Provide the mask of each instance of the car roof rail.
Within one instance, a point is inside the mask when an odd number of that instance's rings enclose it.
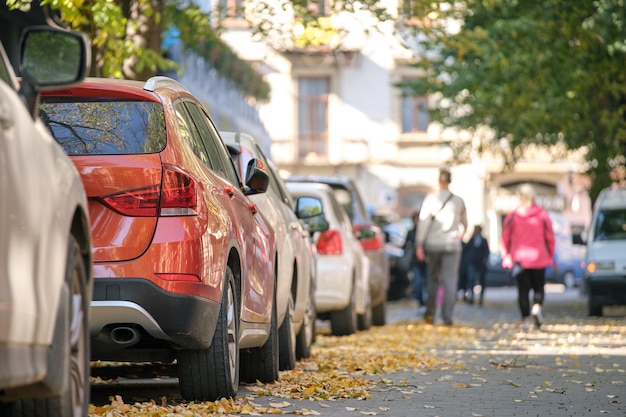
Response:
[[[147,80],[143,88],[143,89],[147,91],[154,92],[158,88],[171,88],[179,90],[189,91],[183,84],[169,77],[165,76],[153,76]]]

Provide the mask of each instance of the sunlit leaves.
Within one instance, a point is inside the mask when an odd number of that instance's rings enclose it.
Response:
[[[488,150],[498,153],[512,163],[523,154],[522,150],[533,144],[583,149],[595,176],[594,187],[599,188],[607,184],[615,156],[626,152],[626,82],[622,66],[626,52],[624,37],[624,4],[618,0],[583,2],[572,0],[530,1],[473,1],[458,3],[456,8],[442,8],[443,1],[430,3],[432,10],[426,16],[435,16],[442,22],[457,21],[460,31],[450,30],[450,25],[419,27],[428,37],[423,37],[419,50],[431,52],[421,54],[419,65],[429,75],[414,86],[416,94],[436,94],[442,98],[442,105],[433,112],[433,119],[445,124],[478,133],[480,127],[489,126],[489,133],[477,147],[479,151]]]

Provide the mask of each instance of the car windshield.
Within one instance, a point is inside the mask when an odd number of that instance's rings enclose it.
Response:
[[[626,239],[626,210],[622,209],[606,209],[598,212],[597,220],[595,226],[594,240],[621,240]]]
[[[40,108],[40,116],[50,129],[51,133],[69,155],[99,154],[103,155],[156,153],[164,149],[166,141],[166,130],[163,110],[160,104],[151,102],[124,100],[99,100],[77,101],[62,100],[43,96]]]

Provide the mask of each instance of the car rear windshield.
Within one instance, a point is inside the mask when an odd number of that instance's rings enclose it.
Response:
[[[595,226],[595,240],[626,240],[626,210],[622,209],[607,209],[605,210],[600,210],[597,215],[597,220]]]
[[[153,102],[124,100],[86,100],[82,101],[42,97],[40,108],[41,118],[48,126],[57,141],[69,155],[97,154],[101,155],[146,154],[159,152],[164,149],[166,142],[166,129],[162,105]]]

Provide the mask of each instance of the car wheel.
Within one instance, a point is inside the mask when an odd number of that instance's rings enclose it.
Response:
[[[375,326],[384,326],[386,323],[386,314],[387,300],[383,299],[379,304],[373,307],[372,312],[372,324]]]
[[[310,358],[311,354],[311,348],[315,338],[316,324],[316,312],[313,298],[313,294],[311,294],[308,301],[306,310],[301,328],[296,339],[296,359]]]
[[[602,305],[595,302],[593,297],[589,293],[588,302],[588,315],[591,316],[603,316]]]
[[[372,324],[372,314],[371,298],[368,291],[366,306],[365,304],[365,310],[363,314],[359,314],[357,319],[358,325],[358,330],[367,330],[371,328]]]
[[[331,312],[330,316],[331,326],[331,333],[336,336],[349,335],[353,334],[357,331],[358,321],[355,305],[354,285],[353,287],[353,291],[348,305],[344,309]]]
[[[187,400],[213,401],[222,397],[234,397],[237,393],[239,382],[239,347],[238,343],[239,309],[235,280],[231,269],[227,266],[225,276],[225,282],[216,329],[210,347],[206,349],[192,350],[183,350],[179,352],[178,361],[179,386],[182,397]]]
[[[274,294],[270,331],[268,339],[263,346],[255,348],[247,349],[241,352],[241,363],[240,374],[241,380],[250,383],[258,381],[265,383],[273,382],[279,379],[279,342],[275,296]]]
[[[287,311],[284,319],[279,331],[279,370],[290,370],[295,367],[296,357],[296,335],[294,330],[293,317],[294,305],[293,296],[290,296]]]
[[[90,390],[89,382],[90,368],[90,342],[88,328],[88,310],[92,295],[87,293],[87,277],[80,248],[75,239],[71,236],[68,249],[64,287],[62,288],[53,344],[48,354],[48,364],[60,364],[60,366],[49,365],[50,373],[44,378],[43,385],[54,386],[60,383],[58,395],[45,398],[37,398],[21,399],[12,403],[0,404],[0,412],[1,416],[24,417],[64,417],[68,416],[81,417],[87,415]]]
[[[575,277],[573,272],[571,271],[566,271],[563,278],[563,283],[566,288],[573,288],[575,285]]]

